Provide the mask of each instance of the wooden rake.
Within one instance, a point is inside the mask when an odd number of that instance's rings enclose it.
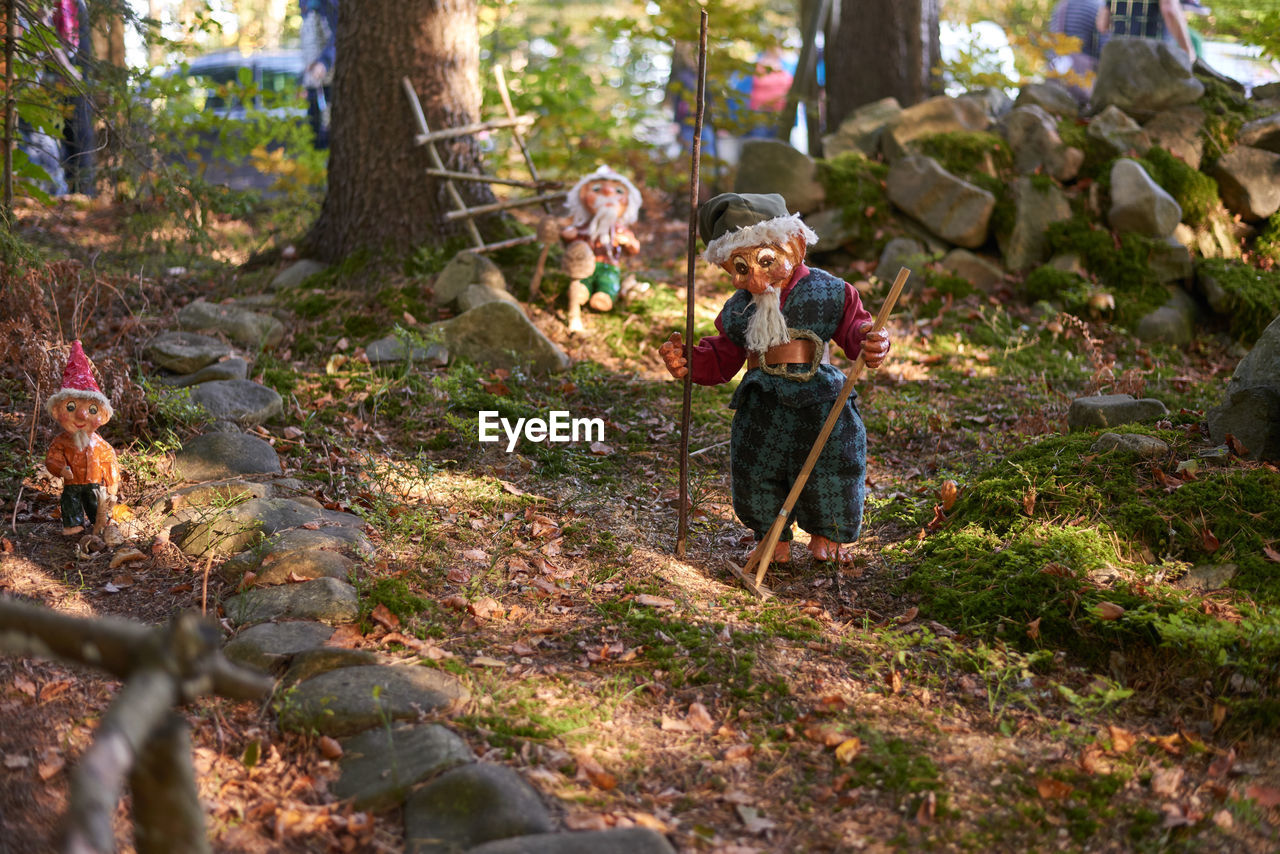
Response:
[[[797,478],[785,500],[767,535],[751,553],[745,567],[739,568],[730,561],[726,560],[729,569],[750,591],[763,598],[768,598],[773,594],[763,583],[764,576],[773,557],[773,553],[790,515],[830,435],[855,384],[865,369],[864,357],[860,353],[849,373]],[[890,291],[874,321],[871,332],[879,331],[884,327],[911,272],[903,266],[899,271]],[[754,578],[749,574],[755,569]]]

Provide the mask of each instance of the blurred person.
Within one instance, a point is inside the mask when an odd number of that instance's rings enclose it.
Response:
[[[1087,103],[1093,85],[1091,76],[1096,71],[1102,48],[1108,36],[1099,32],[1096,25],[1098,15],[1106,0],[1060,0],[1053,10],[1050,22],[1050,31],[1081,40],[1080,49],[1070,55],[1055,57],[1053,64],[1055,70],[1063,74],[1070,74],[1072,79],[1063,80],[1064,85],[1081,104]]]
[[[1172,42],[1182,49],[1192,61],[1195,57],[1195,51],[1180,0],[1109,0],[1098,12],[1096,26],[1099,33],[1108,33],[1113,36],[1149,38]]]
[[[301,39],[304,67],[302,82],[308,97],[308,118],[315,136],[316,149],[327,149],[329,145],[329,119],[331,104],[333,70],[336,58],[336,32],[338,13],[338,0],[300,0],[303,17]]]
[[[770,45],[758,56],[754,75],[751,79],[747,105],[750,112],[748,122],[750,126],[744,135],[748,138],[775,139],[777,132],[775,115],[783,111],[792,85],[793,73],[788,69],[780,48],[776,45]]]

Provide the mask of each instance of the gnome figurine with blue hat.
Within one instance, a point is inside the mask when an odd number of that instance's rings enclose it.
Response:
[[[681,335],[676,332],[658,351],[671,375],[682,379],[691,369],[694,384],[714,385],[730,381],[745,364],[747,369],[729,405],[734,411],[730,445],[733,505],[736,514],[760,542],[767,535],[845,382],[844,373],[829,363],[829,343],[835,342],[851,360],[861,354],[867,367],[878,368],[890,351],[887,332],[871,332],[873,321],[855,288],[832,274],[804,265],[807,247],[818,237],[798,216],[789,213],[782,195],[725,193],[706,201],[698,210],[699,232],[705,244],[704,259],[730,273],[735,290],[715,321],[718,334],[701,339],[693,349],[691,366],[686,363]],[[866,434],[852,394],[844,406],[837,423],[799,497],[771,561],[787,562],[793,522],[810,535],[810,551],[816,561],[837,560],[841,544],[855,540],[860,532],[865,491]]]

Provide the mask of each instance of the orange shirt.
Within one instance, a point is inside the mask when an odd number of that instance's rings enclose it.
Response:
[[[112,447],[96,433],[91,435],[89,445],[83,450],[77,449],[70,434],[62,432],[51,442],[45,461],[45,466],[53,476],[61,477],[65,484],[103,484],[113,495],[119,484],[119,469],[116,455]]]

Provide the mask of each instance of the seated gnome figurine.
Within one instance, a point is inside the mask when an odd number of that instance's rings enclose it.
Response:
[[[568,292],[568,325],[571,332],[582,332],[581,307],[585,304],[598,311],[610,311],[622,288],[621,256],[638,254],[640,248],[639,241],[629,227],[636,221],[641,205],[641,194],[627,178],[602,166],[582,179],[569,191],[566,202],[571,214],[571,223],[561,230],[560,237],[566,245],[564,265],[571,281]]]
[[[94,380],[91,365],[82,348],[81,341],[73,342],[60,389],[48,398],[46,409],[63,431],[51,442],[44,465],[52,475],[62,479],[61,514],[64,535],[73,535],[91,527],[93,534],[101,534],[110,515],[110,506],[119,491],[120,474],[116,455],[112,447],[95,432],[110,420],[113,414],[111,405]]]
[[[809,268],[804,263],[807,246],[817,241],[817,235],[795,215],[789,215],[782,195],[725,193],[706,201],[698,210],[699,231],[706,246],[703,258],[729,272],[736,292],[727,300],[715,322],[719,334],[701,339],[692,352],[692,382],[707,386],[728,382],[746,362],[747,370],[729,405],[734,409],[730,446],[734,512],[759,542],[767,536],[844,383],[844,374],[828,362],[828,342],[835,342],[851,360],[861,353],[868,368],[878,367],[890,351],[886,332],[871,333],[872,319],[853,286],[822,270]],[[816,561],[837,560],[841,544],[858,538],[864,502],[866,434],[854,402],[851,395],[795,505],[771,561],[788,561],[792,520],[811,535],[810,550]],[[658,350],[671,375],[680,379],[688,373],[681,334],[675,333]]]

